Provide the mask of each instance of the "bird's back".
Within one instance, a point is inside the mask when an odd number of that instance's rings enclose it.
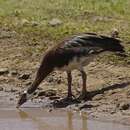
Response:
[[[88,47],[86,48],[93,47],[100,47],[98,46],[102,47],[99,45],[103,45],[105,46],[109,44],[111,47],[112,45],[113,47],[114,43],[118,43],[122,42],[118,39],[115,39],[115,38],[102,35],[98,35],[95,33],[84,33],[82,34],[73,36],[70,38],[69,38],[61,43],[60,47],[63,48],[67,48],[80,47],[78,48],[83,47]]]
[[[120,40],[111,37],[100,35],[98,35],[94,33],[84,33],[84,34],[73,36],[63,41],[59,44],[53,48],[49,51],[47,53],[45,57],[49,63],[47,64],[50,64],[54,66],[55,68],[70,69],[74,69],[78,67],[81,67],[87,64],[96,56],[100,53],[107,50],[109,48],[114,48],[114,45],[117,44],[117,45],[120,44]],[[46,58],[46,57],[50,57],[51,58]]]

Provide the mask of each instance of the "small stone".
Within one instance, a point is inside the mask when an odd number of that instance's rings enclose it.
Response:
[[[48,111],[48,112],[52,112],[53,109],[51,107]]]
[[[61,79],[58,79],[57,82],[57,84],[60,84],[61,83]]]
[[[5,88],[4,91],[7,92],[11,92],[11,88]]]
[[[116,91],[111,90],[110,89],[107,93],[108,96],[112,96],[111,95],[116,93]]]
[[[54,90],[48,90],[45,92],[45,96],[48,97],[52,96],[56,96],[56,91]]]
[[[29,73],[24,73],[26,74],[22,74],[17,78],[25,80],[29,79],[30,75]]]
[[[130,107],[130,103],[126,102],[121,102],[123,103],[117,104],[117,106],[119,109],[120,110],[128,110]]]
[[[31,81],[27,81],[29,82],[25,82],[27,83],[24,85],[29,86],[33,83]]]
[[[14,96],[17,98],[19,98],[19,95]]]
[[[11,70],[10,72],[11,76],[15,76],[19,73],[15,70]]]
[[[0,87],[0,91],[3,91],[4,90],[3,87]]]
[[[40,92],[39,92],[38,96],[42,96],[49,97],[56,96],[56,91],[54,90],[48,90]]]
[[[95,96],[94,95],[93,100],[101,100],[103,98],[103,94],[99,94]]]
[[[32,21],[31,24],[33,27],[38,26],[40,24],[36,21]]]
[[[29,24],[29,21],[26,19],[22,19],[21,21],[21,25],[23,25],[24,26]]]
[[[6,31],[2,31],[0,35],[0,39],[2,39],[11,38],[12,36],[10,32]]]
[[[121,112],[123,113],[121,114],[125,115],[130,116],[130,110],[126,110]]]
[[[110,114],[115,114],[117,112],[113,110],[114,111],[110,111]]]
[[[15,16],[19,16],[22,12],[22,11],[17,9],[16,10],[15,9],[13,13]]]
[[[6,92],[12,92],[13,93],[18,91],[14,88],[8,87],[7,87],[3,90]]]
[[[60,97],[58,96],[50,96],[49,99],[52,100],[60,99]]]
[[[15,99],[11,98],[9,100],[11,101]]]
[[[38,96],[45,96],[45,91],[42,91],[38,93]]]
[[[41,103],[42,103],[42,99],[38,99],[38,102]]]
[[[130,90],[128,89],[126,93],[127,97],[130,98]]]
[[[10,92],[13,92],[11,93],[16,92],[17,92],[17,90],[13,88],[11,88]]]
[[[0,75],[8,74],[9,72],[8,68],[1,68],[0,71]]]
[[[56,18],[55,18],[50,21],[49,22],[50,25],[54,27],[62,24],[62,21]]]
[[[54,81],[54,78],[52,77],[50,77],[46,80],[50,83]]]

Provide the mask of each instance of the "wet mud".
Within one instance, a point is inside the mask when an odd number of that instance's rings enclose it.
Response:
[[[130,128],[129,122],[130,118],[127,118],[127,120],[123,120],[123,122],[117,122],[116,120],[112,120],[112,117],[108,118],[108,114],[105,116],[104,114],[100,115],[100,119],[95,117],[100,114],[98,114],[91,112],[91,115],[89,111],[81,111],[74,109],[73,105],[70,105],[70,107],[60,108],[55,108],[52,106],[52,102],[48,99],[43,99],[43,101],[39,103],[38,99],[34,100],[33,102],[29,101],[25,104],[19,109],[14,108],[16,107],[17,98],[16,94],[9,92],[2,92],[4,91],[0,92],[0,130],[24,130],[22,129],[31,130],[81,130],[129,130]],[[107,117],[109,120],[106,120]]]

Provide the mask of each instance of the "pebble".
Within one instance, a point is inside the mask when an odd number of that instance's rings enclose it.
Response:
[[[0,34],[0,39],[2,39],[11,38],[12,36],[12,34],[10,32],[6,31],[2,31]]]
[[[103,94],[99,94],[95,96],[94,95],[93,100],[101,100],[103,98]]]
[[[110,89],[107,93],[108,96],[112,96],[111,95],[116,93],[116,91],[111,90]]]
[[[23,73],[25,74],[21,74],[18,78],[18,79],[22,79],[25,80],[29,79],[30,75],[29,73]]]
[[[126,94],[128,98],[129,96],[130,98],[130,90],[128,90]]]
[[[8,74],[9,72],[8,68],[1,68],[0,71],[0,75]]]
[[[19,73],[15,70],[11,70],[10,73],[11,76],[15,76]]]
[[[31,81],[27,81],[29,82],[25,82],[27,83],[24,85],[29,86],[33,83]],[[39,88],[38,87],[38,89],[39,89]]]
[[[54,27],[62,24],[62,21],[56,18],[53,18],[53,19],[49,21],[49,24]]]
[[[11,92],[17,92],[17,90],[13,88],[11,88]]]
[[[8,100],[12,101],[15,99],[11,98]]]
[[[50,77],[46,80],[50,83],[54,81],[54,78],[52,77]]]
[[[33,27],[38,26],[40,24],[36,21],[32,21],[31,24]]]
[[[11,93],[18,91],[16,89],[12,88],[5,88],[5,90],[3,91],[8,92],[13,92]]]
[[[117,104],[117,106],[119,109],[120,110],[128,110],[130,107],[130,103],[126,102],[121,102],[123,103]]]
[[[3,87],[0,87],[0,91],[3,91]]]
[[[48,111],[48,112],[52,112],[53,110],[51,107]]]
[[[22,19],[21,21],[21,25],[23,25],[24,26],[29,24],[29,21],[26,19]]]
[[[115,114],[117,112],[113,110],[109,112],[111,113],[109,114]]]
[[[52,100],[60,99],[60,97],[56,96],[50,96],[49,99]]]

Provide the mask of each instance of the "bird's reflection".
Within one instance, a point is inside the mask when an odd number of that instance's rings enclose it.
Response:
[[[67,122],[68,126],[68,130],[74,130],[74,126],[75,124],[73,122],[74,117],[73,119],[73,113],[70,111],[68,111],[67,114],[67,118],[68,118]],[[82,129],[80,130],[88,130],[87,127],[87,114],[85,113],[81,113],[81,120],[82,124],[81,125]]]
[[[81,113],[82,123],[82,130],[88,130],[87,127],[87,113]]]
[[[73,113],[70,111],[67,112],[68,123],[67,121],[68,126],[68,130],[73,130]]]
[[[18,112],[19,115],[21,119],[24,119],[22,120],[29,118],[29,117],[28,113],[19,109]]]
[[[18,113],[20,117],[22,120],[29,119],[33,122],[34,126],[37,126],[37,130],[43,130],[43,128],[48,128],[48,125],[44,122],[40,120],[36,117],[29,114],[27,114],[29,113],[19,109]]]
[[[30,113],[22,110],[19,110],[18,113],[20,117],[20,119],[24,120],[29,119],[32,121],[35,126],[37,126],[37,130],[43,130],[43,128],[46,130],[48,130],[51,126],[53,124],[48,124],[49,122],[41,120],[40,119],[36,117],[31,114],[28,114]],[[64,130],[75,130],[77,125],[77,124],[75,124],[74,116],[73,112],[69,111],[66,113],[67,118],[67,122],[66,123],[67,129]],[[81,123],[80,125],[80,120],[78,123],[80,126],[81,124],[81,130],[88,130],[87,127],[87,114],[85,113],[81,113]],[[59,125],[58,123],[57,125]]]

